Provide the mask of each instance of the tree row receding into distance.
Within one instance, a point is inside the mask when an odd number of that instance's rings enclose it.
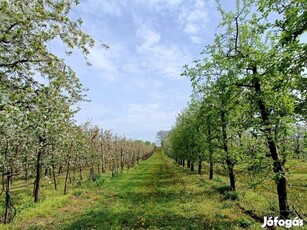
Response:
[[[306,158],[306,116],[307,100],[306,96],[307,82],[306,73],[307,47],[302,37],[307,31],[307,3],[303,1],[284,0],[280,1],[271,0],[251,1],[241,0],[237,2],[235,11],[225,12],[219,3],[218,7],[222,19],[219,25],[220,33],[216,34],[213,43],[206,46],[202,52],[203,60],[195,60],[194,67],[186,66],[183,75],[190,78],[193,88],[193,95],[188,107],[179,114],[175,124],[170,133],[163,138],[162,145],[165,152],[183,166],[187,159],[189,168],[194,171],[194,163],[198,164],[199,173],[201,173],[203,161],[209,162],[210,166],[209,178],[213,178],[214,165],[222,164],[228,172],[230,190],[236,190],[236,182],[235,167],[239,164],[247,164],[246,170],[252,175],[267,172],[273,172],[278,198],[280,216],[287,219],[291,212],[291,205],[288,201],[286,160],[290,157],[299,158]],[[259,183],[251,179],[252,183]]]
[[[2,186],[1,193],[4,197],[4,212],[0,222],[5,223],[11,222],[16,213],[12,200],[13,193],[11,191],[12,181],[22,180],[26,182],[33,181],[33,200],[37,203],[40,199],[40,190],[43,178],[45,175],[54,183],[54,190],[58,189],[57,178],[62,173],[66,173],[63,191],[65,195],[68,188],[68,181],[83,180],[86,176],[91,180],[95,180],[97,175],[110,169],[113,177],[116,172],[131,168],[141,160],[148,158],[153,152],[155,147],[151,144],[133,140],[118,136],[110,131],[101,129],[88,122],[82,125],[76,125],[72,118],[76,111],[76,103],[84,100],[84,92],[81,82],[71,67],[66,64],[64,60],[55,55],[50,48],[54,44],[60,43],[64,49],[65,55],[71,55],[73,50],[79,49],[86,59],[90,49],[94,44],[92,37],[81,30],[82,19],[71,20],[72,10],[75,5],[80,4],[78,0],[67,1],[63,0],[34,1],[28,0],[5,0],[0,2],[0,15],[1,19],[0,28],[0,172],[2,176]],[[102,44],[103,48],[108,48],[106,44]]]

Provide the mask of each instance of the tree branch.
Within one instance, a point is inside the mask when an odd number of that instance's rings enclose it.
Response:
[[[8,64],[2,63],[0,63],[0,67],[14,67],[19,64],[28,62],[31,60],[26,59],[22,59],[17,61],[16,61],[12,63],[6,63]]]
[[[255,88],[255,86],[254,85],[250,85],[246,84],[236,83],[235,85],[237,86],[251,88]]]

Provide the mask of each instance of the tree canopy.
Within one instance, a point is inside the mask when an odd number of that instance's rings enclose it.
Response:
[[[290,214],[290,205],[288,201],[286,168],[285,163],[292,146],[284,142],[288,138],[294,145],[294,141],[290,134],[296,126],[306,122],[306,45],[300,38],[306,31],[306,3],[302,1],[242,1],[237,1],[236,10],[227,12],[218,1],[218,6],[222,19],[219,26],[221,32],[217,33],[213,43],[206,46],[202,52],[203,60],[195,60],[195,66],[186,66],[183,75],[190,78],[193,89],[192,101],[188,108],[179,114],[176,123],[169,136],[172,148],[168,147],[165,151],[184,165],[184,160],[194,160],[198,156],[205,156],[199,160],[206,159],[210,164],[210,179],[212,172],[213,162],[218,162],[224,165],[229,175],[231,189],[236,190],[234,168],[236,164],[244,162],[250,164],[249,170],[254,173],[264,170],[270,169],[274,172],[279,202],[280,214],[283,218],[288,218]],[[279,15],[276,20],[272,18],[275,13]]]

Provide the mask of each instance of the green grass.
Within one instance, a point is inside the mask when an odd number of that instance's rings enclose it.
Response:
[[[32,204],[31,187],[25,188],[15,185],[20,188],[15,190],[13,194],[16,206],[19,211],[13,223],[6,226],[2,225],[0,229],[62,229],[66,230],[87,229],[192,229],[261,229],[261,224],[242,212],[237,203],[246,210],[250,210],[260,216],[270,214],[277,214],[277,199],[273,182],[269,181],[255,189],[248,189],[244,181],[245,175],[238,175],[238,184],[239,196],[231,194],[229,199],[225,199],[226,192],[222,195],[217,191],[226,189],[228,179],[223,172],[215,176],[215,180],[208,180],[206,175],[199,175],[177,165],[158,150],[150,159],[141,163],[129,171],[119,174],[112,178],[109,174],[99,177],[95,183],[83,182],[70,189],[68,194],[63,196],[61,191],[53,192],[51,184],[45,183],[42,193],[44,199],[38,204]],[[306,214],[307,192],[303,191],[297,206],[297,210],[303,210],[301,214]],[[306,164],[299,164],[300,170],[293,172],[293,178],[300,179],[305,177]],[[290,196],[296,193],[300,187],[289,187]],[[208,170],[204,164],[204,174]],[[63,182],[59,181],[59,188]]]
[[[160,152],[155,154],[153,157],[130,171],[106,182],[102,189],[101,195],[103,198],[73,222],[65,223],[59,227],[63,229],[205,229],[225,229],[230,227],[234,229],[239,228],[242,221],[242,213],[233,205],[226,207],[222,203],[223,198],[213,190],[210,184],[206,183],[204,179],[197,175],[184,171]],[[252,226],[254,221],[248,216],[243,215],[246,222]]]

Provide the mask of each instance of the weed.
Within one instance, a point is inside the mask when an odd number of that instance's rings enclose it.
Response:
[[[219,182],[223,182],[221,178],[219,177],[217,177],[213,179],[215,181],[221,183]]]
[[[216,216],[217,219],[227,219],[228,217],[228,215],[221,213],[217,213]]]
[[[219,185],[221,186],[217,186],[216,189],[220,194],[224,195],[227,193],[225,192],[231,191],[231,187],[228,185]]]
[[[84,192],[80,190],[79,190],[75,190],[71,193],[75,196],[79,196]]]
[[[102,177],[97,177],[96,181],[94,183],[95,186],[99,187],[103,186],[104,182],[105,184],[105,179]]]
[[[242,227],[243,228],[247,228],[253,224],[253,222],[247,219],[243,218],[242,218],[238,220],[238,226]]]
[[[224,196],[224,199],[228,200],[232,200],[232,201],[240,199],[239,198],[239,192],[235,191],[227,191]]]

